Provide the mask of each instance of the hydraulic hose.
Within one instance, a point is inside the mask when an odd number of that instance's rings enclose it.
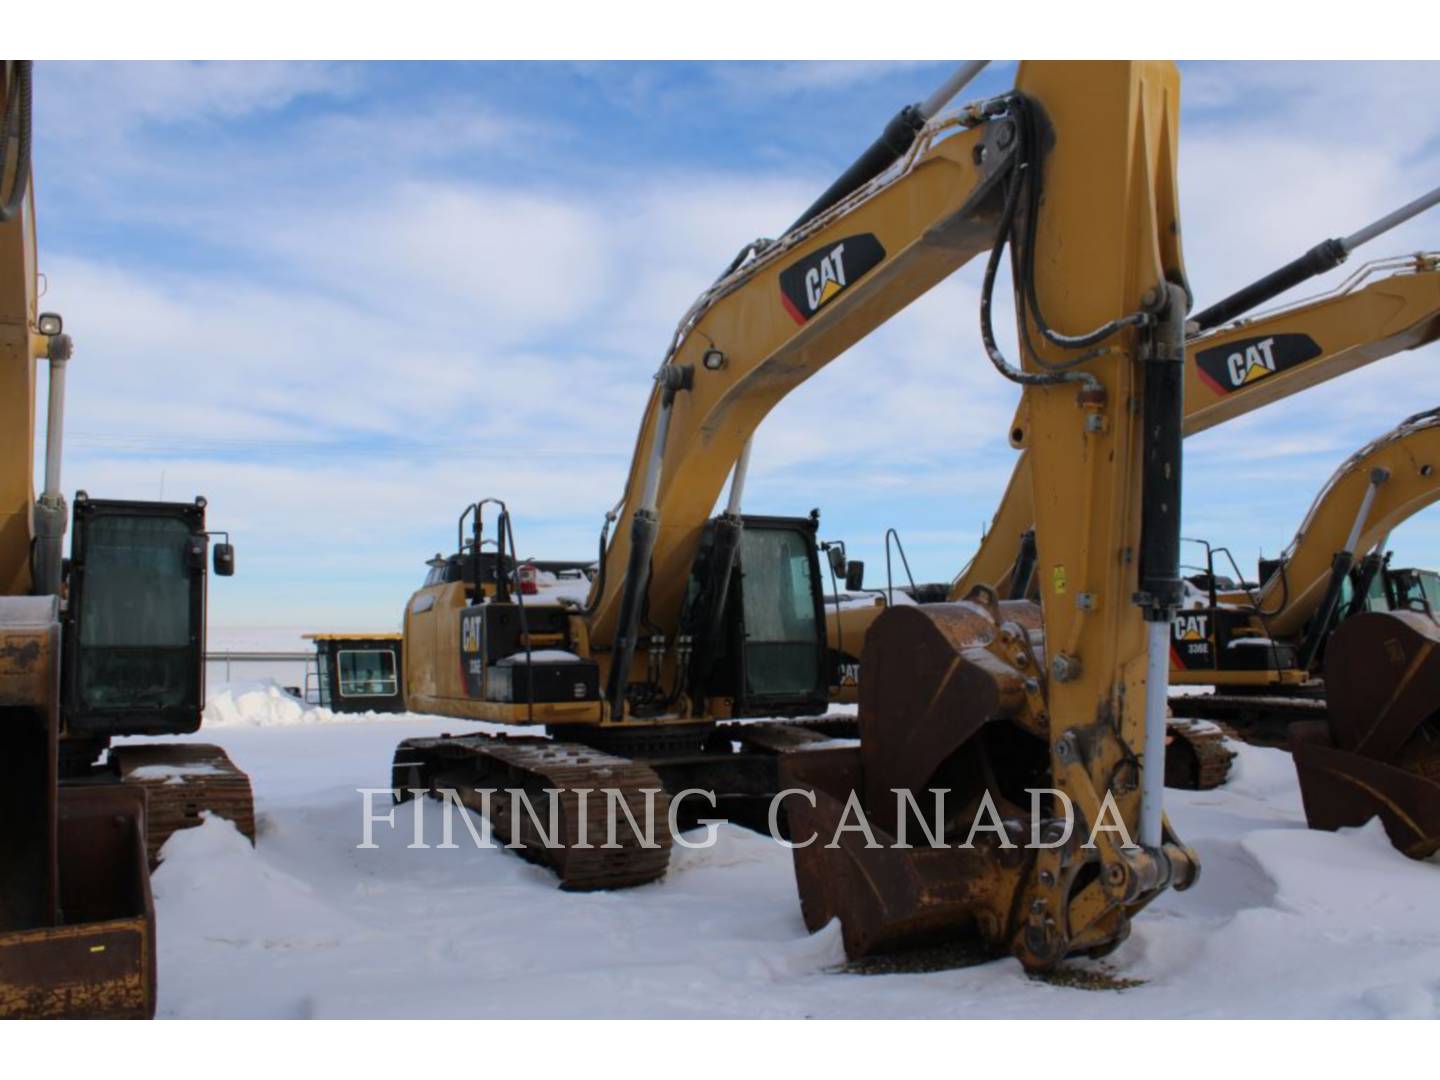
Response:
[[[0,160],[12,137],[17,138],[18,146],[10,192],[0,200],[0,224],[12,220],[19,211],[29,186],[32,146],[32,85],[33,61],[15,61],[15,67],[2,126],[0,126]],[[4,169],[0,164],[0,181],[3,181]]]

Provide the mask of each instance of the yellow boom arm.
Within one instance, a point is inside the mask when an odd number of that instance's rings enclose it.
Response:
[[[1434,258],[1409,259],[1404,268],[1366,286],[1341,291],[1196,338],[1187,343],[1184,434],[1194,434],[1391,355],[1428,344],[1440,337],[1440,266]],[[1022,437],[1029,428],[1023,403],[1011,431],[1022,434],[1020,455],[1000,505],[975,556],[952,582],[949,598],[961,599],[979,584],[996,587],[1004,596],[1021,535],[1034,524],[1029,455]]]
[[[1431,411],[1412,417],[1352,455],[1333,475],[1315,499],[1295,537],[1282,556],[1282,567],[1263,584],[1257,601],[1268,633],[1281,638],[1298,635],[1324,598],[1331,577],[1332,559],[1342,550],[1358,556],[1381,544],[1393,529],[1440,498],[1440,411]],[[1221,594],[1222,602],[1250,604],[1249,594]]]
[[[993,144],[994,127],[976,117],[969,128],[958,124],[929,133],[897,168],[792,234],[707,292],[684,319],[643,416],[619,520],[590,601],[589,640],[602,653],[614,644],[630,560],[633,517],[643,508],[658,522],[649,564],[647,624],[673,635],[702,529],[740,452],[766,414],[792,389],[952,272],[992,246],[1001,209],[1001,193],[992,182],[1011,151]]]
[[[0,201],[13,201],[17,204],[6,220],[0,220],[0,463],[0,596],[21,595],[30,592],[30,551],[33,532],[32,522],[37,358],[44,355],[46,341],[37,333],[36,244],[34,210],[29,179],[15,134],[0,151]],[[7,60],[0,92],[0,117],[9,116],[17,87],[19,62]]]

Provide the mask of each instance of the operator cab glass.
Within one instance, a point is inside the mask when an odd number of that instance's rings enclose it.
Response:
[[[131,503],[83,499],[76,502],[67,634],[73,660],[67,670],[68,726],[75,732],[175,733],[195,730],[200,720],[206,544],[202,504]]]
[[[393,650],[383,649],[365,650],[341,650],[337,656],[340,695],[346,698],[394,696],[398,691],[395,656]]]
[[[743,569],[744,653],[745,693],[747,698],[788,697],[807,692],[816,684],[820,670],[820,654],[817,647],[821,632],[814,601],[816,591],[810,546],[801,532],[785,529],[762,530],[747,529],[742,533],[740,563]]]

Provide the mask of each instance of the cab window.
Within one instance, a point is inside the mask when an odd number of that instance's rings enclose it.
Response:
[[[345,698],[394,696],[398,691],[394,650],[386,649],[368,650],[341,650],[337,657],[338,682],[340,696]]]

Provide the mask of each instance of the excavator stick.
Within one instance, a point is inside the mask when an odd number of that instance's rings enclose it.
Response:
[[[1394,847],[1412,858],[1424,858],[1440,850],[1440,718],[1440,626],[1427,614],[1403,611],[1362,613],[1345,620],[1329,639],[1325,662],[1328,720],[1292,724],[1291,743],[1308,824],[1313,828],[1331,830],[1362,825],[1378,815]]]
[[[1024,63],[1008,115],[1020,151],[1006,186],[1006,206],[982,287],[981,332],[991,363],[1024,390],[1023,423],[1010,433],[1013,444],[1031,449],[1040,602],[999,599],[983,585],[958,602],[890,607],[876,618],[861,649],[860,747],[782,757],[797,880],[808,925],[838,917],[850,956],[965,940],[1015,955],[1028,971],[1051,970],[1068,956],[1102,954],[1126,939],[1132,917],[1167,887],[1187,888],[1199,874],[1197,857],[1178,843],[1162,813],[1169,627],[1181,595],[1178,565],[1184,311],[1187,305],[1175,183],[1179,79],[1169,65],[1138,63],[1049,65]],[[995,341],[989,315],[997,265],[1004,246],[1010,245],[1022,346],[1019,367],[1007,362]]]

